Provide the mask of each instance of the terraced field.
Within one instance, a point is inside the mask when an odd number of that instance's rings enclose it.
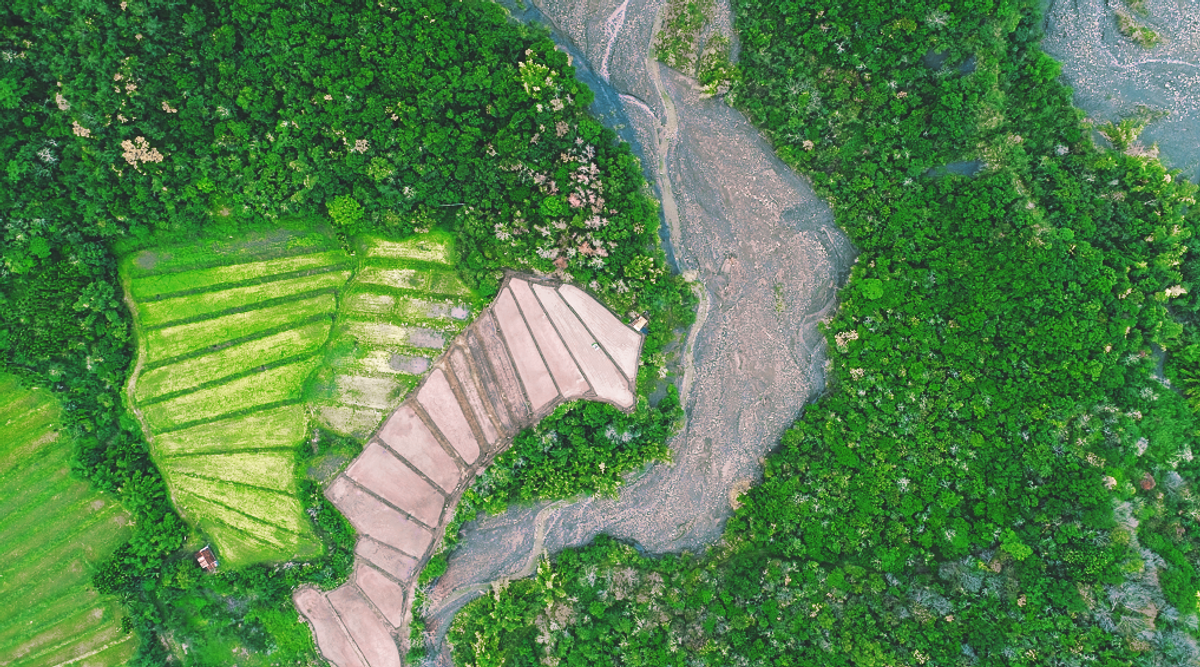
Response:
[[[358,239],[359,271],[343,296],[330,353],[310,396],[318,416],[327,427],[340,433],[365,437],[376,429],[383,416],[399,404],[453,337],[463,329],[479,307],[470,291],[458,277],[453,266],[454,253],[451,235],[434,232],[398,242],[369,237]]]
[[[212,539],[225,566],[303,557],[319,547],[296,496],[293,452],[309,433],[311,414],[329,429],[348,435],[367,436],[418,382],[447,343],[465,326],[479,305],[454,271],[452,237],[436,232],[397,242],[374,238],[358,238],[355,258],[342,251],[333,239],[315,235],[252,245],[254,249],[199,251],[194,247],[145,251],[126,256],[121,267],[138,326],[140,363],[129,386],[129,396],[151,440],[152,452],[183,515]]]
[[[265,560],[285,560],[314,553],[320,547],[295,493],[294,449],[308,435],[308,409],[304,400],[304,384],[321,361],[337,309],[338,293],[352,276],[351,258],[327,238],[309,239],[302,244],[266,245],[260,254],[189,253],[181,262],[170,250],[147,251],[127,257],[122,267],[138,320],[140,367],[131,381],[130,395],[150,436],[152,450],[180,511],[213,540],[225,565],[234,566]]]
[[[101,596],[90,586],[91,566],[108,555],[129,536],[125,527],[128,517],[115,499],[95,492],[69,475],[70,443],[55,431],[59,407],[47,392],[21,389],[12,377],[0,375],[0,608],[0,666],[23,667],[81,664],[98,667],[125,664],[136,649],[137,638],[120,630],[121,609],[117,600]]]

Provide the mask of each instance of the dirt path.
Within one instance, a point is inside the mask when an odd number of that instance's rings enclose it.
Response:
[[[690,419],[672,444],[676,463],[655,467],[622,489],[617,499],[596,499],[516,510],[469,526],[445,574],[429,593],[428,624],[438,643],[437,659],[442,665],[451,663],[443,634],[456,611],[492,584],[521,574],[543,549],[549,553],[586,543],[601,533],[635,541],[652,552],[701,550],[718,539],[731,512],[730,493],[761,476],[761,458],[775,446],[782,431],[823,387],[823,341],[815,325],[835,308],[836,291],[847,275],[854,251],[808,183],[782,164],[746,119],[717,99],[702,100],[690,80],[647,59],[650,39],[662,2],[657,0],[547,2],[541,7],[617,91],[662,195],[666,220],[679,267],[703,285],[705,307],[686,348],[692,370],[682,397]]]
[[[148,445],[153,446],[153,434],[135,399],[136,384],[145,365],[147,354],[147,343],[141,329],[139,311],[133,298],[131,287],[131,279],[126,275],[122,275],[120,279],[123,293],[123,300],[130,313],[134,337],[137,347],[135,363],[129,375],[125,388],[125,399],[128,407],[138,421]]]

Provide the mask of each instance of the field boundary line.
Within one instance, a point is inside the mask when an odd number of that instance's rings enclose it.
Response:
[[[294,499],[294,494],[280,490],[239,481],[215,477],[208,475],[182,471],[177,471],[173,474],[177,475],[194,478],[216,483],[227,484],[257,491],[279,495]]]
[[[140,274],[135,278],[170,275],[190,271],[207,269],[281,259],[290,258],[336,251],[336,247],[330,248],[319,246],[297,246],[294,253],[288,251],[263,253],[259,255],[248,255],[233,262],[227,261],[227,257],[221,261],[203,262],[191,264],[184,268],[169,269],[160,271],[135,269]],[[160,250],[156,248],[145,248],[141,250],[132,251],[129,255],[135,256],[143,252]],[[167,246],[167,250],[182,246]],[[215,255],[222,255],[216,251]],[[129,260],[132,264],[134,259]]]
[[[231,315],[242,314],[312,298],[328,293],[336,295],[342,288],[336,287],[325,287],[256,301],[242,306],[236,306],[198,315],[171,320],[150,326],[145,326],[144,330],[153,331],[190,324],[198,323]]]
[[[245,540],[257,543],[266,547],[274,549],[280,546],[275,543],[260,537],[255,534],[221,519],[213,517],[205,517],[202,522],[210,524],[219,524],[226,530],[235,532],[241,536]],[[202,521],[196,520],[197,527]],[[207,528],[203,528],[205,533],[209,533]],[[200,499],[205,500],[203,497],[195,496]],[[220,543],[218,542],[216,547],[220,548]]]
[[[435,269],[448,270],[455,273],[455,264],[447,264],[435,261],[411,258],[399,257],[371,256],[367,253],[361,263],[366,266],[374,266],[382,268],[411,268],[423,270]]]
[[[160,433],[166,434],[218,421],[246,416],[255,412],[305,403],[304,397],[299,398],[273,402],[211,416],[207,418],[181,423],[172,427],[160,429]]]
[[[242,511],[213,498],[189,491],[182,491],[182,493],[204,502],[217,506],[246,518],[256,523],[273,528],[292,536],[300,538],[305,537],[302,533]],[[273,544],[272,542],[215,517],[207,517],[202,521],[217,521],[232,529],[242,532],[254,539],[265,544]]]
[[[282,452],[295,453],[295,447],[246,448],[229,449],[214,451],[194,451],[165,454],[160,457],[164,460],[173,459],[193,458],[220,455],[249,454],[272,452]]]
[[[85,654],[57,664],[53,667],[64,667],[86,659],[133,639],[137,639],[135,635],[129,634],[118,640],[107,644],[99,648]]]
[[[263,285],[290,280],[349,270],[350,264],[346,263],[341,263],[318,267],[244,279],[239,281],[227,282],[201,287],[176,291],[138,299],[143,304],[156,303],[168,300],[224,291],[238,288]]]
[[[335,323],[337,311],[322,312],[300,319],[287,322],[243,336],[227,340],[204,348],[145,364],[145,370],[154,370],[217,352],[239,344],[264,338],[315,323],[323,319],[331,320],[331,328]]]
[[[313,350],[310,349],[289,357],[257,366],[193,386],[185,389],[177,390],[142,400],[140,405],[151,406],[204,390],[209,389],[259,373],[311,359],[314,355]],[[320,350],[320,346],[315,346],[316,350]],[[167,429],[162,432],[169,432]]]

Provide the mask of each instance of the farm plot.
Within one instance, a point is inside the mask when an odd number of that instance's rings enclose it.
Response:
[[[121,268],[137,313],[141,369],[130,381],[129,395],[151,439],[152,451],[182,515],[211,538],[225,567],[263,561],[281,561],[315,554],[320,547],[297,496],[293,452],[307,435],[309,418],[303,390],[328,341],[340,294],[351,275],[351,260],[330,238],[320,245],[309,240],[297,253],[274,257],[242,253],[236,255],[156,250],[126,257]],[[159,274],[150,262],[139,261],[149,252],[156,257],[186,257],[193,268],[179,258],[165,264],[170,270]]]
[[[71,444],[54,431],[59,408],[48,393],[20,388],[13,378],[0,375],[0,603],[7,612],[0,619],[0,665],[11,667],[36,667],[77,663],[98,666],[126,664],[136,648],[136,636],[121,631],[121,609],[117,600],[100,596],[90,585],[91,568],[127,538],[127,515],[113,498],[91,491],[87,484],[69,476]]]
[[[436,231],[398,242],[372,237],[359,238],[359,256],[362,260],[356,276],[340,299],[338,321],[326,361],[313,384],[309,398],[324,426],[342,434],[364,436],[375,429],[384,415],[408,393],[444,348],[481,308],[475,296],[459,278],[454,268],[453,237]]]

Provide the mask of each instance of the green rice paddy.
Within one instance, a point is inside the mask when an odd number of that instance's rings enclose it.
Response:
[[[55,431],[59,407],[47,392],[22,389],[12,377],[0,375],[0,603],[7,612],[0,618],[0,666],[31,667],[71,664],[102,666],[125,664],[138,646],[135,635],[122,633],[118,600],[100,596],[90,585],[91,567],[108,555],[128,537],[127,516],[115,499],[92,491],[87,484],[69,476],[71,444]]]
[[[398,242],[375,238],[357,238],[354,256],[340,249],[335,239],[315,233],[296,239],[281,231],[267,242],[154,249],[130,254],[122,260],[122,274],[135,311],[139,346],[139,370],[130,381],[129,399],[148,433],[152,452],[183,515],[210,538],[226,568],[264,561],[282,561],[312,555],[320,546],[296,496],[294,453],[317,423],[341,434],[367,436],[398,403],[480,306],[454,270],[452,236],[434,232]]]
[[[318,417],[327,428],[346,435],[364,436],[374,430],[385,415],[415,386],[429,365],[480,308],[474,295],[458,277],[453,265],[455,255],[452,235],[434,232],[397,242],[374,237],[358,238],[357,256],[361,258],[356,276],[340,299],[338,320],[325,363],[308,395]]]

